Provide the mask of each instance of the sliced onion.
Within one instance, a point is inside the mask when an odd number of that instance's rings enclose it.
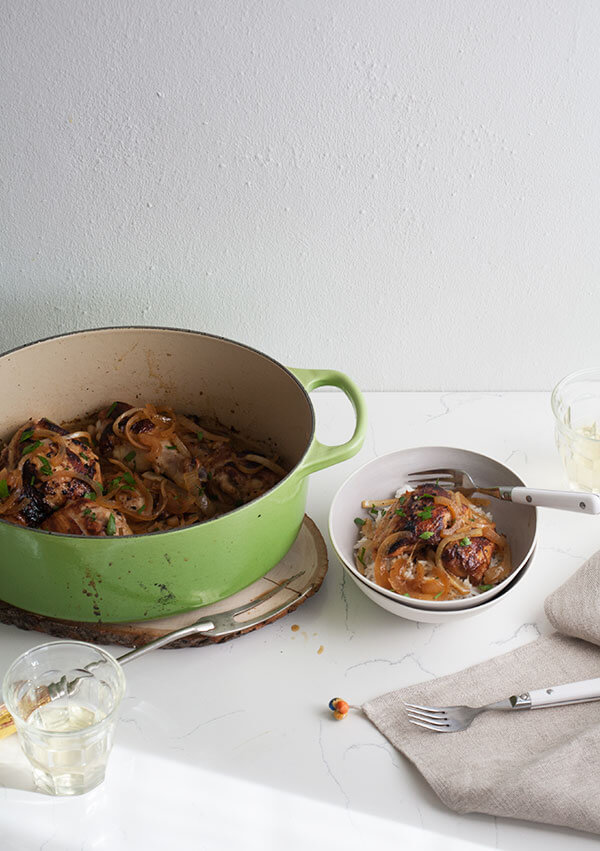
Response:
[[[224,435],[220,435],[213,432],[209,431],[203,426],[196,423],[192,420],[182,415],[178,415],[177,420],[178,424],[183,425],[190,432],[196,434],[201,431],[204,440],[205,439],[216,442],[229,442],[231,437]]]
[[[277,474],[282,476],[286,475],[286,471],[279,465],[267,458],[263,456],[252,453],[245,455],[245,457],[248,461],[260,464]]]

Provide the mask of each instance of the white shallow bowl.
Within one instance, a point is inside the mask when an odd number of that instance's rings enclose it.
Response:
[[[367,516],[367,512],[360,507],[363,499],[389,499],[404,485],[409,474],[423,470],[438,468],[454,468],[467,471],[481,487],[491,487],[499,485],[522,486],[523,482],[513,471],[490,457],[466,450],[448,447],[420,447],[411,449],[400,450],[374,459],[359,469],[342,484],[332,502],[329,518],[329,530],[332,544],[340,560],[351,576],[368,596],[389,611],[409,619],[441,621],[439,614],[477,609],[505,591],[512,590],[517,577],[529,563],[536,543],[537,511],[535,507],[521,505],[493,499],[489,508],[499,531],[507,536],[511,549],[513,569],[509,577],[491,589],[478,595],[457,600],[441,601],[412,599],[382,588],[362,575],[355,566],[354,547],[359,534],[353,518]],[[417,616],[427,612],[439,616],[433,619],[411,616],[411,611]],[[391,603],[383,605],[382,597]]]
[[[524,576],[532,561],[535,553],[535,547],[530,557],[517,574],[512,576],[512,581],[499,593],[476,606],[464,609],[439,611],[432,611],[409,606],[396,596],[395,600],[389,598],[378,585],[374,591],[372,584],[358,573],[350,571],[346,564],[342,563],[345,570],[364,594],[375,603],[387,611],[400,617],[413,621],[425,623],[441,623],[469,617],[480,614],[487,611],[506,597]]]

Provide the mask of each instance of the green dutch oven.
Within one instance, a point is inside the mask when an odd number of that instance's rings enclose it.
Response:
[[[126,537],[77,537],[17,526],[0,520],[0,600],[33,612],[67,620],[117,622],[164,617],[210,604],[229,596],[266,574],[290,549],[304,518],[308,474],[352,457],[362,446],[366,427],[365,405],[357,386],[346,376],[338,371],[289,369],[262,353],[233,341],[193,331],[146,327],[92,329],[43,340],[0,355],[0,395],[5,401],[0,420],[0,435],[6,440],[27,418],[44,416],[59,423],[93,412],[115,400],[167,404],[176,410],[214,417],[251,440],[267,444],[279,454],[289,474],[265,495],[216,519],[190,527]],[[308,393],[324,385],[341,388],[353,404],[357,421],[352,439],[339,446],[326,446],[315,440],[315,415]]]

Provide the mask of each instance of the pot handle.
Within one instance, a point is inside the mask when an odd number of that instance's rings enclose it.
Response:
[[[341,462],[355,455],[361,448],[365,438],[367,423],[366,405],[363,397],[358,387],[348,376],[341,372],[333,370],[304,369],[288,368],[300,382],[308,393],[321,386],[332,386],[341,389],[352,403],[356,416],[356,423],[353,435],[346,443],[335,446],[323,444],[314,439],[305,457],[299,466],[298,471],[301,475],[307,475],[324,468]]]

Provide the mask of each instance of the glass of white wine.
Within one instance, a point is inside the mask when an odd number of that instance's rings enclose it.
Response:
[[[91,790],[104,780],[107,762],[111,750],[120,704],[125,692],[125,679],[121,666],[110,654],[92,644],[67,640],[47,643],[30,649],[15,660],[4,677],[3,686],[4,701],[15,722],[22,749],[32,765],[35,783],[40,790],[52,795],[79,795]]]
[[[555,420],[555,429],[556,443],[568,476],[570,487],[577,490],[600,492],[600,368],[592,368],[573,373],[562,379],[553,390],[551,402]]]

